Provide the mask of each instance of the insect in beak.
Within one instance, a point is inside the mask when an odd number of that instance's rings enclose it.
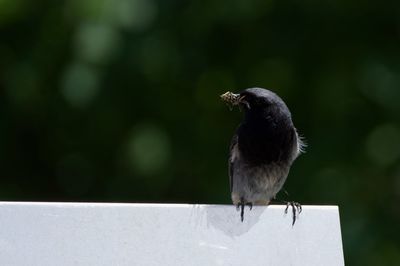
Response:
[[[245,95],[241,96],[239,95],[241,94],[235,94],[229,91],[221,95],[220,96],[221,99],[228,104],[229,107],[232,111],[232,107],[238,105],[243,104],[249,109],[250,109],[250,105],[249,104],[245,99]]]

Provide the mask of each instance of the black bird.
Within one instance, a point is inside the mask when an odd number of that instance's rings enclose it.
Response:
[[[244,208],[247,204],[251,209],[253,205],[268,205],[281,189],[287,177],[292,163],[303,150],[304,145],[293,124],[290,111],[281,98],[272,91],[260,88],[248,88],[237,94],[227,92],[220,96],[222,100],[233,106],[237,106],[244,111],[244,119],[237,129],[231,141],[229,160],[229,172],[231,197],[234,205],[241,208],[241,220],[244,220]],[[293,226],[296,220],[296,216],[301,212],[301,205],[295,202],[287,202],[286,213],[290,205],[293,209]]]

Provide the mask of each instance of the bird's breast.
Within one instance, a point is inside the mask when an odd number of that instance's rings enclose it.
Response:
[[[242,123],[238,130],[238,148],[244,159],[250,164],[280,163],[288,161],[295,148],[296,138],[295,128],[290,124],[283,121],[277,121],[265,120],[263,121]]]

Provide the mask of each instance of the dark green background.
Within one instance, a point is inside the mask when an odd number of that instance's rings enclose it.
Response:
[[[400,102],[400,1],[293,1],[253,0],[241,1],[93,0],[45,1],[1,0],[0,8],[0,200],[163,202],[230,204],[227,173],[227,153],[231,137],[242,116],[238,110],[230,111],[219,99],[219,95],[228,90],[237,91],[254,86],[271,88],[284,99],[292,112],[295,125],[308,143],[307,152],[295,162],[285,187],[290,196],[280,193],[281,198],[299,201],[304,204],[336,204],[340,206],[345,256],[348,265],[399,265],[400,261]]]

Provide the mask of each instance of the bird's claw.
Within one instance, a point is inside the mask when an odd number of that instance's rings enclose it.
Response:
[[[302,207],[300,203],[296,202],[287,202],[286,205],[285,214],[287,214],[288,213],[289,205],[292,209],[292,225],[293,227],[295,223],[298,218],[299,215],[302,211]]]
[[[237,203],[236,208],[238,212],[240,209],[241,220],[243,223],[244,219],[244,210],[245,206],[249,206],[249,208],[251,211],[253,207],[253,203],[251,202],[246,202],[246,204],[244,200],[243,197],[239,203]]]
[[[250,207],[249,208],[251,211],[253,207],[253,203],[251,202],[246,203],[246,205]]]

